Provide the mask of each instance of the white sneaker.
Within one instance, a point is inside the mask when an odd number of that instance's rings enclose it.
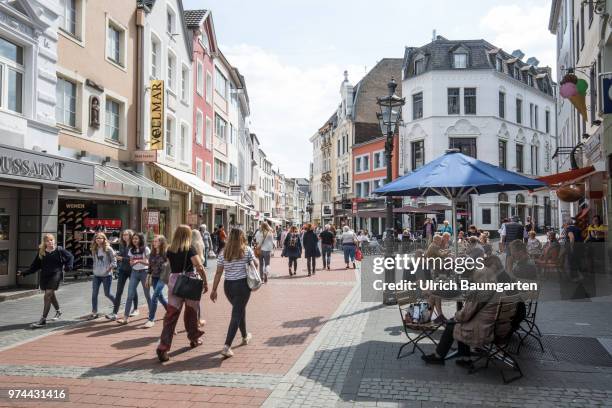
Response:
[[[105,315],[105,318],[109,320],[114,321],[117,319],[117,315],[112,313]]]
[[[252,338],[252,334],[251,333],[247,333],[247,336],[242,338],[242,345],[248,345]]]
[[[221,355],[227,358],[229,358],[233,356],[234,354],[230,347],[226,345],[225,345],[221,353]]]
[[[145,328],[150,328],[154,326],[155,324],[155,322],[150,320],[148,320],[144,325]]]
[[[138,309],[133,310],[130,314],[129,317],[132,317],[139,316],[140,313]]]

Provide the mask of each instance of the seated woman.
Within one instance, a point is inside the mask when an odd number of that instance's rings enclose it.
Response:
[[[558,262],[561,249],[561,247],[557,239],[556,234],[553,230],[547,233],[548,240],[543,247],[539,259],[536,260],[536,264],[540,266],[556,263]]]
[[[493,340],[493,328],[497,311],[497,304],[501,294],[491,291],[479,291],[468,294],[462,309],[457,311],[453,319],[449,320],[434,353],[421,356],[424,361],[431,364],[443,364],[454,340],[457,341],[459,358],[455,364],[465,367],[472,367],[472,362],[470,358],[471,352],[471,347],[481,347]],[[486,258],[491,265],[475,273],[472,279],[476,282],[495,282],[497,269],[491,260],[497,257]]]
[[[432,242],[425,253],[425,258],[444,258],[448,255],[448,251],[442,249],[444,242],[443,235],[436,234],[433,238]],[[434,323],[443,323],[447,320],[442,311],[442,301],[441,297],[433,294],[429,291],[428,291],[423,294],[428,295],[428,303],[434,310],[438,316],[434,319]],[[427,279],[436,278],[439,273],[443,273],[445,271],[435,270],[430,271]]]
[[[528,255],[532,258],[536,258],[540,256],[542,250],[542,246],[540,242],[536,237],[536,232],[532,230],[528,232],[527,249]]]

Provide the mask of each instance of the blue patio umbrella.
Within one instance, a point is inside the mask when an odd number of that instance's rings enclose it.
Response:
[[[372,193],[383,196],[432,196],[437,195],[445,197],[451,201],[452,207],[452,219],[453,233],[456,234],[456,201],[471,194],[482,194],[498,192],[522,190],[532,190],[537,188],[546,187],[545,183],[501,168],[460,153],[457,149],[449,149],[444,155],[428,163],[419,169],[396,179],[390,183],[376,189]],[[455,250],[457,250],[457,242],[455,238]]]

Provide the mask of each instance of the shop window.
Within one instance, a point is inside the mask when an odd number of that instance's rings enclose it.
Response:
[[[482,223],[485,224],[491,224],[491,209],[482,209]]]

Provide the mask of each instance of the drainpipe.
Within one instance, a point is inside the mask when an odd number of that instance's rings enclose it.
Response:
[[[143,46],[145,17],[145,10],[142,8],[137,8],[136,13],[136,20],[137,34],[135,51],[137,58],[136,81],[137,85],[136,106],[136,141],[135,145],[137,150],[144,150],[145,145],[144,136],[142,131],[143,125],[143,103],[144,93],[143,84],[144,60],[144,50]],[[138,215],[132,216],[136,222],[136,228],[141,231],[143,222],[142,217],[144,210],[147,206],[147,198],[139,198]],[[136,163],[136,170],[140,175],[145,175],[145,163]]]

